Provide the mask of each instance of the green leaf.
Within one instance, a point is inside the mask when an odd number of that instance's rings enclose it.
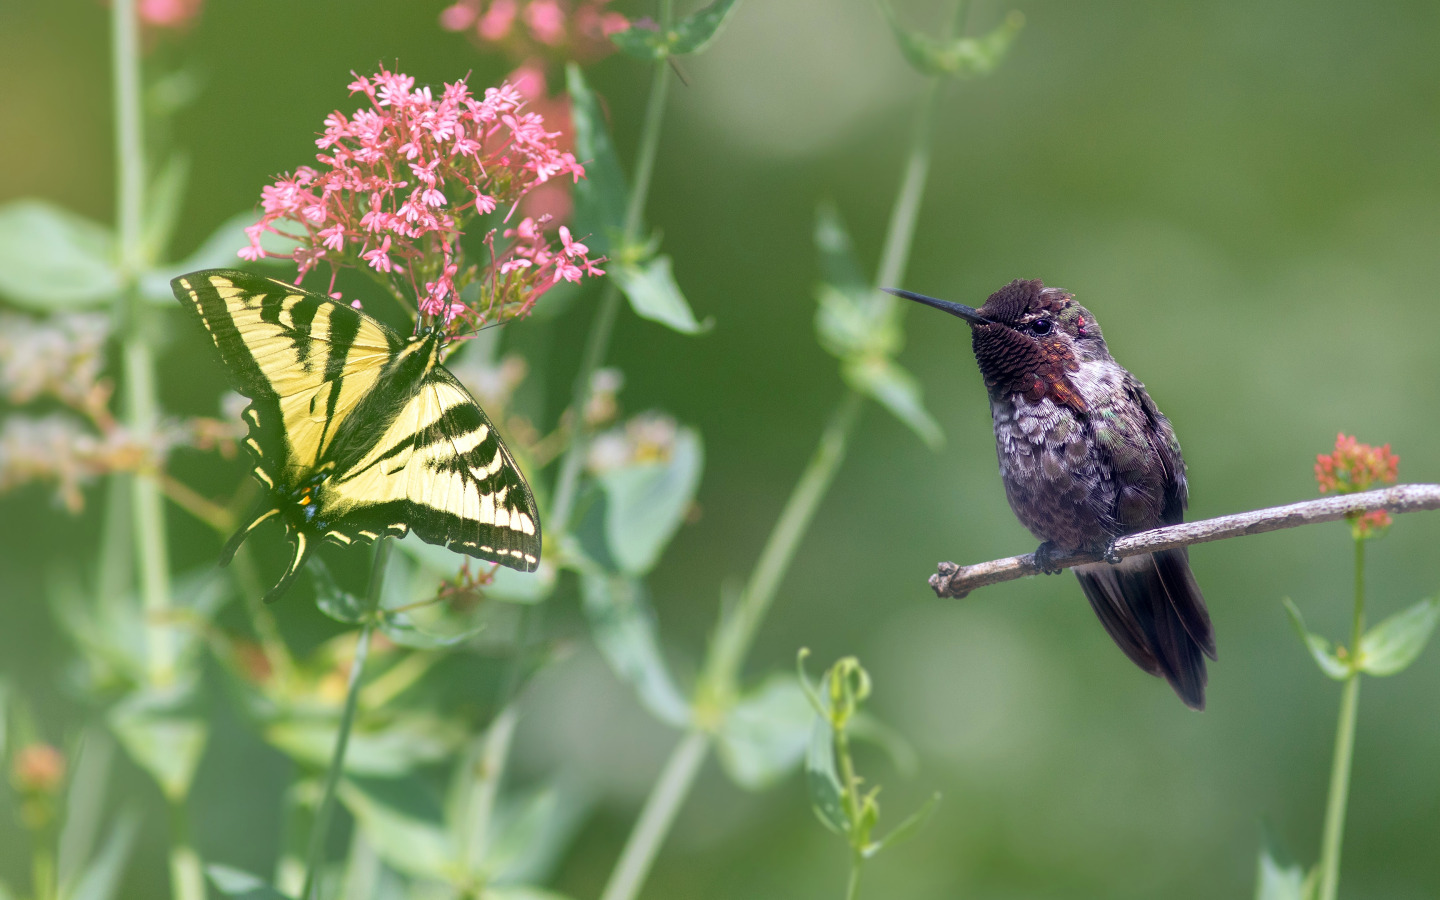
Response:
[[[854,295],[864,295],[871,290],[855,258],[852,240],[835,204],[825,200],[818,205],[813,238],[819,257],[822,280],[842,292]]]
[[[542,888],[526,885],[501,885],[487,888],[481,896],[482,900],[572,900],[569,896]]]
[[[205,871],[212,885],[224,896],[239,898],[243,900],[292,900],[287,895],[282,893],[258,877],[238,869],[218,864],[206,865]]]
[[[669,256],[657,255],[637,264],[613,260],[606,264],[606,271],[628,298],[635,313],[641,317],[657,322],[681,333],[696,334],[709,330],[713,325],[713,320],[697,321],[689,305],[674,278]]]
[[[903,843],[916,835],[933,813],[941,798],[940,793],[936,792],[915,812],[883,838],[866,846],[862,852],[865,858],[871,858],[887,848]]]
[[[13,690],[8,679],[0,676],[0,760],[8,758],[9,748],[8,749],[10,720],[10,711]]]
[[[630,57],[644,61],[654,61],[666,58],[671,53],[671,40],[673,35],[662,34],[657,28],[636,24],[625,30],[611,35],[611,41],[624,53]]]
[[[356,625],[366,618],[363,599],[341,588],[335,580],[327,567],[317,555],[310,560],[310,570],[315,588],[317,607],[327,616],[343,624]]]
[[[643,575],[655,566],[663,550],[683,521],[698,487],[703,467],[703,449],[698,432],[690,428],[680,428],[677,433],[669,460],[627,465],[604,472],[597,480],[606,494],[605,525],[606,539],[613,558],[623,572],[635,576]]]
[[[22,199],[0,206],[0,294],[22,307],[44,312],[105,305],[121,291],[122,279],[117,262],[114,236],[108,228],[49,202],[36,199]]]
[[[553,784],[529,792],[504,794],[499,799],[493,817],[494,835],[483,863],[491,884],[519,886],[546,880],[560,862],[591,806],[590,796],[578,788]]]
[[[1440,617],[1440,598],[1428,598],[1401,612],[1387,618],[1369,630],[1361,639],[1358,665],[1361,670],[1376,676],[1389,676],[1404,670],[1416,659],[1428,641]]]
[[[738,5],[737,0],[715,0],[707,6],[684,18],[668,31],[662,31],[652,25],[636,24],[611,36],[612,42],[626,55],[645,61],[658,61],[674,55],[686,55],[700,52],[708,47]]]
[[[465,729],[460,725],[427,712],[407,711],[388,716],[376,724],[367,720],[356,723],[350,739],[345,760],[345,773],[354,776],[398,777],[448,757],[465,738]],[[302,712],[290,717],[278,718],[264,726],[264,738],[296,761],[321,769],[329,764],[336,736],[336,719],[319,717]]]
[[[796,768],[805,757],[815,715],[810,703],[795,676],[775,673],[758,690],[743,697],[726,714],[718,734],[718,752],[721,763],[732,780],[746,789],[757,790],[769,786]]]
[[[424,803],[429,796],[428,789],[419,779],[408,778],[399,780],[347,779],[340,784],[339,797],[364,831],[378,856],[397,871],[417,877],[444,880],[456,869],[458,845],[446,831],[438,803]]]
[[[934,450],[944,443],[944,436],[938,424],[924,407],[919,384],[908,372],[888,357],[867,357],[848,361],[843,370],[847,382],[856,390],[870,397],[888,410]]]
[[[643,705],[659,719],[676,727],[685,727],[690,721],[690,706],[676,686],[659,647],[654,617],[642,584],[634,579],[588,570],[582,576],[582,607],[590,623],[596,645],[617,676],[634,687]]]
[[[1334,680],[1344,680],[1350,676],[1350,668],[1347,663],[1339,659],[1332,650],[1330,642],[1322,636],[1308,632],[1301,613],[1292,601],[1288,597],[1281,600],[1286,608],[1296,632],[1323,673]]]
[[[108,900],[115,896],[139,830],[140,815],[131,809],[121,814],[111,828],[107,838],[99,853],[85,864],[76,877],[73,888],[66,886],[61,889],[64,900]]]
[[[575,154],[587,173],[575,186],[574,231],[600,254],[611,255],[615,239],[623,231],[627,212],[629,191],[609,134],[603,111],[577,65],[570,63],[566,69],[567,89],[572,103],[571,114],[574,131]]]
[[[687,55],[701,52],[708,47],[738,6],[738,0],[713,0],[713,2],[681,20],[674,28],[674,34],[670,44],[670,52],[675,55]]]
[[[1282,863],[1278,861],[1271,848],[1267,846],[1262,849],[1258,864],[1255,900],[1307,900],[1308,896],[1305,886],[1306,878],[1301,866],[1294,863]]]
[[[826,718],[818,715],[814,718],[806,756],[807,787],[812,808],[822,824],[838,834],[849,835],[850,823],[844,807],[844,790],[838,776],[834,752],[834,731]]]
[[[259,221],[257,213],[249,211],[236,214],[217,227],[194,252],[181,261],[158,267],[144,274],[141,279],[141,292],[146,299],[163,306],[176,303],[170,284],[173,278],[195,271],[214,268],[236,268],[255,263],[247,263],[238,256],[238,251],[250,244],[245,228]],[[264,261],[271,264],[282,263],[291,258],[299,242],[268,232],[262,235],[261,242],[268,255]]]
[[[910,31],[902,26],[887,0],[877,0],[906,60],[916,69],[927,76],[946,75],[962,78],[988,75],[996,69],[1008,53],[1024,23],[1024,16],[1017,12],[1011,12],[1002,23],[986,35],[939,40],[919,32]]]
[[[165,688],[145,687],[135,691],[110,710],[108,718],[111,729],[134,762],[153,776],[166,797],[173,802],[181,801],[187,794],[208,737],[208,729],[198,689],[191,685],[175,685]]]
[[[170,155],[151,183],[146,198],[142,240],[145,260],[158,260],[170,243],[179,214],[189,176],[190,167],[188,155],[178,152]]]

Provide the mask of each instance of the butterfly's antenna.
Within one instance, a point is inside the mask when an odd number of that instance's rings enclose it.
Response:
[[[458,333],[451,336],[450,341],[471,337],[485,330],[507,324],[515,320],[513,319],[507,319],[490,322],[470,331]]]

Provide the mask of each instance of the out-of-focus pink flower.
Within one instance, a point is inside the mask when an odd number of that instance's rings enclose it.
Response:
[[[52,794],[57,792],[64,780],[66,769],[66,758],[57,748],[45,743],[33,743],[20,748],[13,758],[11,776],[13,785],[22,793],[39,793]]]
[[[1392,453],[1388,443],[1380,447],[1359,443],[1355,437],[1339,433],[1333,453],[1317,455],[1315,474],[1321,492],[1335,491],[1342,494],[1355,493],[1367,490],[1377,483],[1393,483],[1397,480],[1399,457]],[[1393,521],[1391,516],[1386,510],[1373,510],[1362,514],[1353,514],[1347,517],[1356,541],[1381,536]]]
[[[1334,453],[1317,455],[1315,472],[1320,492],[1354,493],[1367,490],[1377,482],[1392,483],[1397,480],[1399,457],[1392,453],[1388,443],[1380,447],[1359,443],[1355,437],[1339,433],[1337,437]]]
[[[267,255],[260,238],[269,231],[299,242],[293,253],[301,279],[324,262],[331,269],[330,291],[338,268],[363,266],[388,277],[396,288],[416,298],[419,315],[438,318],[448,326],[460,319],[475,322],[526,314],[541,294],[556,282],[601,273],[594,259],[551,250],[544,219],[528,218],[496,239],[496,228],[480,238],[489,256],[485,264],[466,264],[460,240],[468,224],[499,209],[509,218],[527,194],[551,184],[578,181],[585,172],[540,114],[530,108],[520,87],[508,82],[474,97],[463,81],[445,85],[438,98],[429,87],[416,88],[412,77],[382,69],[374,77],[355,76],[349,88],[370,102],[349,117],[337,111],[326,117],[316,167],[302,167],[261,190],[262,219],[246,231],[251,243],[239,255],[253,260]],[[473,303],[461,301],[462,291],[479,282]],[[528,76],[544,93],[543,72]]]
[[[630,26],[629,20],[623,15],[608,8],[610,0],[459,0],[440,13],[440,27],[452,32],[467,32],[476,43],[486,49],[502,49],[516,59],[526,59],[539,55],[553,62],[574,61],[591,62],[616,50],[609,36]]]

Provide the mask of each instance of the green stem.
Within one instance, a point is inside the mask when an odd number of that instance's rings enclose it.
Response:
[[[169,868],[173,896],[187,900],[205,900],[206,896],[202,862],[190,841],[188,817],[184,797],[171,801],[171,840],[169,852]]]
[[[1355,600],[1349,658],[1352,668],[1343,688],[1334,747],[1334,751],[1321,846],[1319,900],[1335,900],[1338,890],[1340,860],[1352,765],[1361,673],[1356,667],[1364,624],[1364,539],[1357,536],[1355,556]]]
[[[574,384],[570,408],[575,419],[574,436],[562,461],[551,513],[551,532],[560,536],[567,533],[577,497],[579,481],[588,442],[583,420],[585,409],[589,402],[594,373],[604,361],[620,306],[620,293],[613,280],[607,280]],[[636,240],[643,223],[643,214],[653,174],[668,89],[670,73],[665,59],[655,63],[650,94],[642,128],[633,184],[627,207],[621,248],[627,247]],[[668,0],[662,13],[662,22],[670,21]]]
[[[310,839],[305,878],[299,900],[312,900],[319,895],[317,881],[324,859],[329,826],[333,813],[337,786],[344,769],[344,761],[350,735],[354,722],[361,682],[392,543],[389,538],[382,538],[377,545],[364,608],[364,620],[356,646],[349,674],[346,698],[339,723],[335,747],[327,772]]]
[[[860,795],[859,784],[849,746],[848,733],[844,724],[833,722],[835,736],[834,741],[836,758],[838,762],[844,789],[844,797],[848,818],[853,830],[860,822],[863,802]],[[860,873],[863,857],[858,841],[864,836],[852,831],[849,837],[852,842],[850,871],[846,894],[847,900],[853,900],[858,897]]]
[[[863,858],[858,851],[852,853],[850,871],[845,896],[847,900],[858,900],[861,869]]]
[[[36,835],[37,842],[32,857],[32,884],[35,900],[55,900],[57,893],[56,864],[54,850],[54,828],[46,828],[41,830]]]
[[[684,735],[674,749],[650,794],[602,895],[602,900],[631,900],[638,895],[656,855],[689,791],[709,750],[710,734],[692,729]]]
[[[723,706],[728,704],[745,657],[822,499],[827,492],[844,457],[848,441],[862,405],[862,396],[853,391],[848,391],[833,413],[807,466],[792,492],[763,549],[760,557],[733,613],[723,621],[707,663],[705,683],[713,698]]]
[[[117,302],[117,318],[122,324],[122,354],[126,388],[126,418],[133,435],[143,444],[152,440],[158,419],[153,356],[145,338],[145,305],[138,292],[138,278],[146,266],[143,236],[143,211],[145,180],[140,92],[140,66],[134,0],[115,0],[112,10],[112,36],[113,96],[116,118],[117,240],[122,286]],[[149,625],[146,631],[148,673],[152,684],[166,685],[174,679],[175,650],[172,626],[165,624],[170,604],[169,564],[162,496],[153,478],[136,476],[133,483],[132,505],[137,559],[143,605]]]
[[[704,729],[720,719],[738,691],[737,680],[751,645],[821,500],[826,494],[843,458],[864,398],[849,389],[827,424],[816,450],[777,520],[734,613],[724,619],[709,653],[697,697],[700,724],[691,728],[672,752],[628,840],[601,900],[632,900],[637,895],[704,758],[712,736]],[[899,284],[907,266],[929,166],[929,144],[938,103],[940,78],[936,78],[928,85],[912,136],[906,167],[889,222],[876,282],[877,286]],[[951,30],[957,27],[965,4],[958,2]],[[858,872],[851,877],[858,890]]]
[[[460,840],[460,875],[468,878],[486,857],[490,840],[490,824],[519,717],[518,706],[510,701],[493,720],[481,745],[474,752],[472,766],[473,785],[468,792],[467,807],[470,813],[463,819],[468,828]]]

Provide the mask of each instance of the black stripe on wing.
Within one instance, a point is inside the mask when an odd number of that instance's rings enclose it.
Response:
[[[537,568],[542,544],[539,514],[532,493],[512,455],[484,411],[449,372],[437,366],[423,390],[435,390],[446,408],[442,416],[413,436],[420,469],[410,473],[412,480],[437,477],[451,488],[443,496],[420,499],[425,494],[412,486],[409,521],[411,529],[423,539],[453,550],[527,572]]]

